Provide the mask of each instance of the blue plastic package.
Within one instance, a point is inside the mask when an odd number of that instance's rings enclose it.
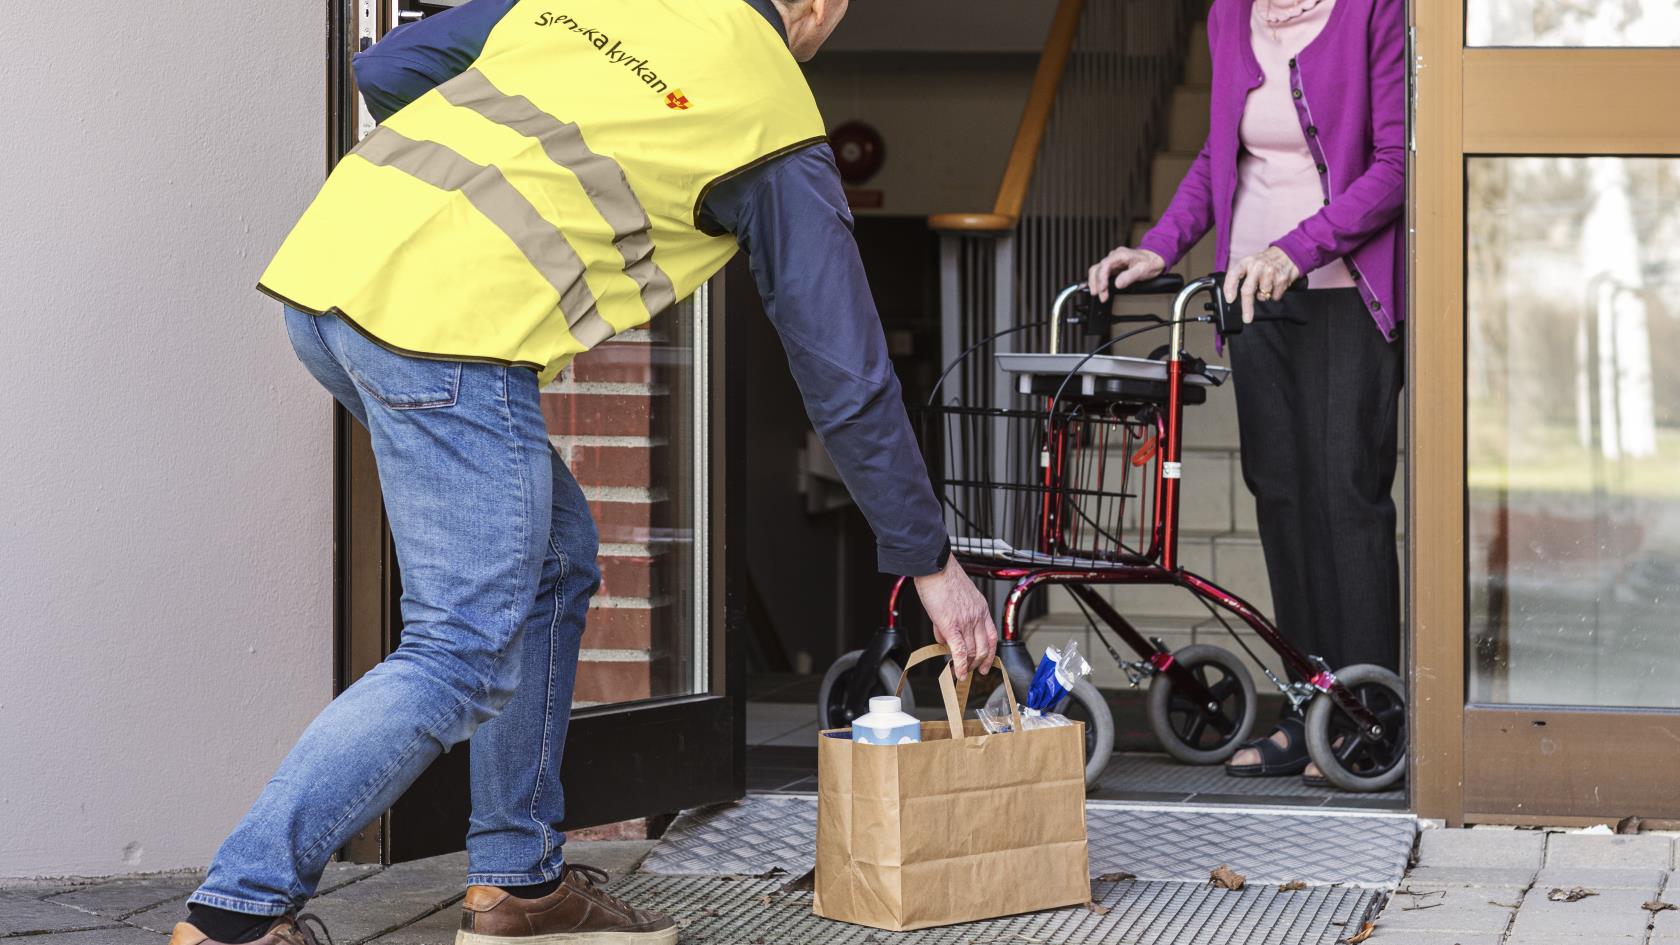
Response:
[[[1026,707],[1041,711],[1054,709],[1080,679],[1088,675],[1091,670],[1090,664],[1078,654],[1077,641],[1071,640],[1067,646],[1058,651],[1056,647],[1048,647],[1037,668],[1025,702]]]

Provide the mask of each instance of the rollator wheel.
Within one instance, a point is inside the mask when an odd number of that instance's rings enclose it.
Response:
[[[1058,711],[1069,719],[1084,724],[1085,782],[1088,788],[1096,785],[1112,756],[1114,744],[1114,722],[1112,711],[1098,688],[1084,678],[1077,681]]]
[[[1396,673],[1377,665],[1361,664],[1337,671],[1337,679],[1380,721],[1384,734],[1375,740],[1361,733],[1352,718],[1328,694],[1320,693],[1309,706],[1305,721],[1308,754],[1329,782],[1344,791],[1367,792],[1387,789],[1400,781],[1406,769],[1406,745],[1404,687]]]
[[[823,678],[818,695],[819,729],[849,728],[854,717],[847,709],[845,702],[851,679],[863,654],[863,650],[855,650],[844,654],[833,663]],[[885,658],[879,665],[877,682],[870,690],[869,696],[893,695],[903,671],[892,658]],[[913,712],[915,705],[911,688],[907,683],[900,694],[904,711]]]
[[[1251,674],[1236,655],[1220,647],[1209,645],[1191,645],[1173,653],[1175,663],[1188,669],[1214,696],[1217,717],[1228,722],[1227,731],[1221,731],[1205,711],[1204,706],[1176,688],[1172,675],[1158,673],[1151,683],[1148,705],[1148,719],[1152,732],[1167,753],[1185,763],[1203,765],[1222,763],[1231,757],[1250,736],[1255,723],[1257,696]]]

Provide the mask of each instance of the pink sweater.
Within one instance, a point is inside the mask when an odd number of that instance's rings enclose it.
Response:
[[[1300,0],[1307,11],[1276,26],[1266,22],[1267,0],[1254,0],[1251,13],[1253,50],[1264,74],[1264,83],[1249,94],[1238,131],[1243,150],[1239,156],[1230,248],[1232,262],[1261,252],[1315,214],[1324,203],[1319,172],[1298,119],[1290,88],[1290,61],[1317,38],[1330,16],[1336,0]],[[1345,262],[1338,257],[1308,275],[1311,288],[1343,288],[1356,286]],[[1278,13],[1296,5],[1285,0],[1274,4]]]

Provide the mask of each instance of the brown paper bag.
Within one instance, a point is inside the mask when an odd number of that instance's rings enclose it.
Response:
[[[939,678],[948,721],[922,723],[922,743],[890,746],[853,743],[846,728],[819,736],[819,797],[814,912],[821,916],[897,932],[1086,903],[1090,898],[1085,812],[1083,725],[1025,731],[1007,674],[1003,674],[1013,719],[1012,732],[988,735],[979,720],[962,721],[969,681],[957,686],[948,665]],[[938,643],[913,653],[904,670],[951,651]]]

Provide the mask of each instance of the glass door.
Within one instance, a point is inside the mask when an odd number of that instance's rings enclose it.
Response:
[[[1420,813],[1456,820],[1508,822],[1680,817],[1672,783],[1680,773],[1680,755],[1667,748],[1680,734],[1680,136],[1680,4],[1667,0],[1416,0],[1414,250],[1416,284],[1412,394],[1416,430],[1414,541],[1416,803]]]
[[[586,354],[541,393],[550,439],[588,496],[599,532],[602,585],[588,614],[562,768],[569,828],[627,820],[740,797],[744,788],[739,648],[728,645],[724,614],[726,564],[724,560],[723,402],[722,333],[712,314],[722,292],[716,281],[645,328],[627,332]],[[365,431],[339,410],[339,684],[346,687],[399,644],[401,578],[380,503],[378,481]],[[394,862],[461,848],[468,812],[467,770],[469,745],[442,756],[383,818],[348,846],[353,860]],[[374,127],[353,88],[348,57],[390,29],[458,5],[430,0],[342,0],[336,11],[332,76],[334,159]]]

